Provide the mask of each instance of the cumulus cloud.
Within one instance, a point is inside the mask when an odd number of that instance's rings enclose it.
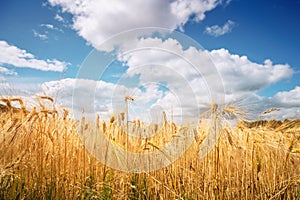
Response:
[[[34,37],[41,38],[39,39],[44,40],[48,39],[48,36],[46,34],[42,34],[38,32],[35,30],[33,30]]]
[[[207,106],[211,101],[211,94],[220,92],[220,85],[224,86],[225,102],[233,102],[241,99],[245,99],[242,104],[249,105],[253,108],[252,114],[256,116],[271,106],[276,106],[275,100],[271,101],[262,97],[255,95],[261,90],[275,83],[293,76],[294,70],[287,64],[273,64],[271,60],[267,59],[264,63],[257,63],[250,60],[245,56],[241,55],[231,54],[227,49],[221,49],[209,51],[198,49],[191,47],[184,49],[180,43],[174,39],[163,40],[159,38],[143,38],[136,42],[136,51],[124,50],[124,54],[121,52],[118,59],[123,62],[129,67],[126,73],[130,76],[138,75],[141,84],[145,84],[148,82],[166,82],[166,86],[177,94],[182,95],[192,103],[185,105],[180,101],[181,105],[176,103],[179,97],[165,95],[158,101],[168,107],[173,106],[173,108],[184,108],[185,113],[196,108]],[[192,102],[193,96],[195,96],[197,102]],[[220,73],[221,79],[215,73]]]
[[[218,94],[223,95],[222,82],[214,65],[210,58],[209,52],[191,47],[185,48],[175,39],[169,38],[165,40],[158,38],[143,38],[135,43],[134,51],[130,51],[132,47],[126,47],[119,52],[120,53],[118,59],[128,67],[126,73],[129,77],[138,76],[139,78],[139,84],[158,83],[167,90],[157,104],[153,104],[153,106],[159,106],[170,112],[172,110],[173,114],[179,116],[184,114],[186,118],[192,118],[199,115],[200,107],[204,107],[203,104],[208,105],[212,101],[219,101],[215,98]]]
[[[147,104],[152,101],[162,98],[162,91],[160,91],[156,85],[149,85],[142,89],[137,87],[133,88],[129,88],[121,85],[106,82],[101,80],[97,81],[85,79],[76,79],[69,78],[56,81],[45,82],[42,86],[43,92],[51,96],[59,94],[64,97],[60,99],[61,106],[71,109],[74,116],[80,116],[83,109],[86,115],[100,114],[102,118],[107,118],[114,114],[125,111],[125,104],[124,97],[127,95],[134,97],[134,103],[130,109],[130,113],[132,117],[148,120],[147,114],[142,112],[148,109]]]
[[[176,120],[182,120],[181,117],[188,119],[194,119],[210,105],[212,92],[222,93],[217,86],[222,84],[225,89],[225,94],[226,102],[233,102],[243,99],[242,105],[251,105],[253,115],[257,116],[265,110],[271,107],[275,107],[280,104],[282,109],[287,107],[284,99],[292,98],[289,96],[294,96],[293,107],[300,101],[296,98],[300,88],[296,88],[288,93],[279,93],[270,99],[258,96],[258,91],[274,83],[290,77],[294,73],[289,65],[273,64],[269,59],[262,63],[256,63],[243,56],[232,54],[227,49],[222,49],[209,51],[198,49],[192,47],[184,48],[176,39],[142,38],[135,43],[137,51],[130,51],[129,47],[124,48],[120,51],[117,59],[127,67],[126,72],[120,76],[120,80],[115,83],[110,83],[103,81],[81,80],[76,82],[76,79],[65,79],[61,81],[47,83],[49,89],[55,91],[61,90],[70,91],[75,87],[79,94],[75,97],[78,101],[74,109],[81,110],[83,105],[94,105],[101,115],[106,115],[116,110],[121,112],[124,107],[124,96],[128,95],[132,96],[137,99],[131,107],[134,117],[149,121],[149,114],[152,108],[159,108],[166,111],[169,115],[173,114]],[[92,98],[88,101],[88,95],[95,95],[95,102]],[[125,84],[134,80],[137,84]],[[221,79],[214,73],[220,73]],[[85,112],[91,112],[90,108]],[[68,101],[69,106],[72,102]]]
[[[176,26],[181,28],[182,29],[184,25],[189,19],[192,15],[195,21],[200,21],[204,19],[205,17],[205,12],[209,11],[215,8],[219,2],[214,0],[203,1],[195,0],[176,0],[178,1],[174,1],[170,4],[171,8],[171,13],[175,15],[176,17]],[[169,27],[167,28],[171,28],[173,27]]]
[[[169,0],[165,1],[157,0],[146,1],[128,0],[130,1],[114,0],[109,1],[103,0],[76,1],[62,0],[49,0],[49,3],[53,6],[60,6],[63,12],[67,12],[73,14],[73,28],[78,31],[78,34],[95,47],[99,49],[101,44],[110,37],[121,32],[133,29],[147,27],[160,27],[167,28],[174,30],[177,28],[182,28],[190,20],[199,21],[205,19],[205,13],[215,8],[222,1],[214,0]]]
[[[0,74],[7,75],[15,75],[13,76],[17,75],[17,72],[14,71],[4,67],[0,66]]]
[[[289,91],[278,92],[271,100],[275,102],[278,106],[283,107],[296,107],[300,108],[300,86],[296,86],[295,88]]]
[[[0,41],[0,64],[6,65],[10,65],[21,68],[30,68],[43,71],[50,71],[63,72],[66,68],[68,64],[68,63],[60,61],[55,59],[51,59],[41,60],[36,58],[33,54],[29,53],[25,50],[19,48],[15,46],[9,44],[5,41]]]
[[[232,30],[236,24],[236,23],[230,20],[228,20],[222,27],[218,25],[215,25],[208,27],[207,26],[204,32],[209,35],[211,35],[217,37],[221,36],[228,33],[232,31]]]
[[[226,0],[225,3],[226,6],[230,4],[232,0]]]
[[[297,107],[288,108],[284,107],[281,107],[280,110],[269,113],[263,116],[263,119],[271,119],[280,120],[282,121],[286,119],[299,119],[300,117],[300,108],[299,106]]]
[[[191,46],[185,49],[181,43],[178,40],[171,38],[164,40],[160,38],[153,38],[150,37],[146,38],[142,38],[134,43],[134,47],[130,47],[126,46],[119,51],[119,60],[126,63],[130,68],[128,72],[132,69],[136,68],[136,66],[141,66],[146,64],[159,65],[167,67],[178,73],[184,77],[189,80],[197,78],[193,76],[196,74],[198,79],[199,72],[204,76],[210,75],[216,72],[212,67],[213,63],[210,58],[209,52],[195,47]],[[153,74],[156,75],[169,76],[169,74],[162,71],[158,71],[160,72]],[[196,66],[201,66],[200,68],[196,69],[192,65]],[[172,77],[170,77],[166,80],[168,80]]]
[[[56,20],[60,22],[65,22],[64,18],[58,14],[56,14],[54,18]]]
[[[295,88],[288,91],[281,91],[277,93],[273,96],[268,98],[264,97],[257,105],[257,107],[263,107],[264,110],[260,109],[261,111],[265,111],[271,108],[277,108],[273,111],[269,113],[264,113],[259,116],[263,119],[274,119],[278,120],[293,119],[299,119],[300,117],[300,86],[296,86]]]
[[[136,44],[136,50],[124,54],[119,55],[119,60],[126,63],[129,68],[126,72],[130,75],[139,74],[142,82],[151,81],[159,81],[166,80],[173,85],[179,84],[177,74],[181,76],[189,82],[195,82],[195,86],[200,84],[201,78],[208,80],[212,73],[220,73],[223,80],[222,84],[224,85],[226,94],[242,94],[252,92],[256,92],[274,83],[292,76],[293,72],[292,68],[287,64],[274,64],[268,59],[263,63],[257,63],[250,61],[247,57],[234,54],[225,49],[214,50],[210,51],[198,49],[191,47],[184,49],[180,43],[174,39],[163,40],[158,38],[142,38]],[[212,87],[216,79],[206,83]],[[147,67],[147,65],[153,65],[154,67]],[[216,70],[212,71],[214,67]]]
[[[45,27],[49,29],[54,29],[54,25],[50,24],[42,24],[39,26],[44,27]]]
[[[256,63],[251,61],[245,56],[241,56],[234,54],[230,54],[229,50],[223,49],[213,50],[210,52],[211,58],[215,64],[223,79],[225,87],[226,92],[230,94],[232,93],[251,92],[256,92],[272,84],[284,79],[291,77],[293,73],[293,69],[287,64],[273,64],[270,60],[266,60],[263,64]]]
[[[62,29],[60,29],[56,27],[52,24],[42,24],[39,26],[44,27],[48,29],[53,30],[54,30],[58,31],[63,32]]]

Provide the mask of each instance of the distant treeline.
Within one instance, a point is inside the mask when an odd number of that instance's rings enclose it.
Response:
[[[283,120],[285,121],[275,120],[259,120],[251,122],[245,121],[240,122],[239,125],[240,126],[244,126],[248,128],[262,127],[266,127],[275,129],[286,128],[296,128],[300,127],[300,119],[291,120],[287,119]]]

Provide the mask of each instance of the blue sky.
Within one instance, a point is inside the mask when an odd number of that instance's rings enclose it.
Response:
[[[53,94],[54,88],[71,96],[72,92],[72,85],[82,64],[91,51],[95,48],[104,52],[99,45],[112,35],[123,31],[150,26],[162,27],[181,32],[196,41],[206,49],[224,80],[225,96],[230,100],[235,100],[245,96],[254,96],[259,103],[259,111],[271,107],[280,107],[281,111],[268,116],[276,118],[293,118],[300,117],[299,105],[300,95],[300,62],[299,58],[300,46],[300,0],[273,0],[259,1],[233,0],[221,1],[183,0],[161,1],[155,0],[142,5],[130,0],[125,6],[120,0],[106,1],[99,1],[89,0],[86,6],[82,1],[77,4],[64,0],[22,1],[12,0],[0,2],[0,38],[2,51],[0,53],[0,79],[15,89],[12,95],[33,95],[41,91],[47,94]],[[112,63],[103,79],[106,89],[110,83],[116,84],[118,74],[123,74],[130,69],[134,69],[134,65],[142,65],[143,63],[132,55]],[[166,91],[152,85],[148,90],[158,96],[144,100],[139,103],[163,106],[173,101],[167,99],[168,95]],[[147,79],[143,76],[143,70],[138,70],[136,79],[145,84]],[[172,83],[168,76],[160,76],[153,74],[152,80],[157,80],[156,75],[167,82]],[[66,98],[62,100],[64,106],[71,107],[70,99]],[[112,113],[108,105],[98,105],[107,109],[99,113]],[[142,91],[132,90],[141,95],[148,95],[147,89]],[[150,55],[140,54],[138,58],[146,59]],[[100,91],[114,94],[109,89]],[[129,93],[123,88],[122,95]],[[151,41],[157,44],[164,41]],[[108,97],[98,96],[99,100]],[[59,83],[59,88],[52,86]],[[174,45],[170,42],[163,45]],[[143,88],[141,83],[137,88]],[[137,106],[139,102],[132,105]]]

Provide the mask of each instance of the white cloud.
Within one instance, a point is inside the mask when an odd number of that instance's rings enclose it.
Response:
[[[0,41],[0,64],[8,65],[12,65],[16,67],[25,68],[30,68],[43,71],[52,71],[61,72],[65,70],[68,63],[59,61],[60,60],[52,59],[48,59],[44,60],[36,59],[34,55],[26,51],[15,46],[9,44],[5,41]]]
[[[173,114],[179,117],[183,112],[186,118],[192,118],[199,115],[200,110],[197,109],[200,107],[205,107],[209,102],[211,97],[220,92],[222,92],[222,86],[221,79],[218,79],[218,75],[216,69],[210,59],[208,52],[191,47],[184,49],[182,45],[176,40],[170,38],[166,40],[163,40],[159,38],[143,38],[135,43],[134,51],[130,51],[132,47],[125,47],[120,52],[118,59],[123,62],[129,67],[126,73],[130,78],[136,75],[139,77],[139,84],[157,83],[166,88],[163,96],[153,106],[157,105],[163,108],[170,113],[173,109]]]
[[[41,6],[42,4],[42,7],[47,7],[48,6],[48,2],[42,2]]]
[[[231,54],[228,50],[224,49],[217,50],[212,50],[210,53],[212,61],[214,62],[223,79],[225,87],[226,92],[230,94],[245,92],[257,92],[257,91],[281,80],[291,77],[293,73],[292,69],[289,65],[285,64],[277,64],[273,65],[271,61],[267,60],[262,64],[256,63],[249,60],[246,56],[242,56]]]
[[[63,32],[63,30],[58,28],[51,24],[42,24],[39,26],[44,27],[48,29],[53,30],[54,30],[58,31]]]
[[[60,6],[63,12],[67,12],[73,14],[73,28],[78,31],[78,34],[95,47],[99,49],[101,44],[110,37],[121,32],[136,28],[151,27],[160,27],[167,28],[174,30],[177,28],[181,28],[191,19],[197,21],[203,20],[205,17],[205,12],[209,11],[215,8],[221,1],[215,0],[168,0],[164,1],[160,0],[143,1],[137,0],[129,0],[125,1],[119,0],[113,0],[109,1],[103,0],[73,1],[65,0],[48,0],[52,6]]]
[[[274,83],[292,76],[293,72],[292,68],[286,64],[273,64],[270,60],[266,60],[263,64],[252,62],[246,56],[242,56],[231,54],[227,49],[222,49],[209,51],[205,50],[198,50],[192,47],[184,50],[180,43],[174,39],[163,40],[158,38],[141,38],[135,45],[135,51],[130,51],[126,54],[126,49],[121,51],[119,55],[119,60],[126,63],[129,68],[127,72],[130,77],[139,73],[141,82],[154,81],[160,81],[167,80],[169,84],[174,86],[179,85],[182,87],[182,82],[178,81],[180,77],[188,82],[192,82],[196,85],[204,85],[203,79],[206,79],[208,86],[214,88],[218,88],[214,86],[216,79],[208,80],[209,76],[213,73],[219,72],[223,80],[220,84],[224,84],[226,94],[238,94],[243,95],[246,93],[256,92]],[[196,70],[191,64],[193,64],[198,68]],[[217,71],[212,71],[214,67]]]
[[[38,32],[35,30],[33,30],[33,32],[34,36],[41,39],[41,40],[45,40],[49,38],[48,37],[46,34],[42,34]]]
[[[208,27],[207,26],[204,32],[209,35],[211,35],[217,37],[221,36],[227,33],[231,32],[235,25],[235,22],[234,22],[230,20],[228,20],[221,28],[219,25],[215,25]]]
[[[179,80],[173,76],[175,75],[180,76],[187,80],[192,80],[200,77],[198,76],[202,74],[204,76],[214,73],[209,53],[205,51],[199,50],[193,47],[190,47],[185,50],[184,51],[183,47],[177,40],[170,38],[166,40],[163,40],[159,38],[142,38],[134,44],[134,47],[128,47],[126,47],[119,52],[119,60],[126,63],[127,66],[129,66],[128,75],[141,74],[140,81],[149,81],[151,78],[153,81],[164,80],[168,80],[170,83],[172,78],[175,85]],[[193,64],[196,66],[203,66],[197,69],[201,72],[199,72],[191,65]],[[153,65],[152,69],[151,68],[145,69],[144,65]],[[152,72],[148,70],[155,70],[155,66],[158,66],[156,71],[151,73]],[[135,49],[131,52],[131,48]],[[153,76],[149,76],[149,74],[153,74]]]
[[[17,72],[14,71],[4,67],[0,66],[0,74],[9,75],[15,75],[13,76],[17,75]]]
[[[299,106],[297,107],[288,108],[284,107],[281,107],[279,111],[275,111],[270,113],[263,116],[263,119],[274,119],[284,121],[282,120],[289,119],[299,119],[300,117],[300,108]]]
[[[128,76],[139,75],[140,83],[145,84],[148,82],[167,82],[167,87],[175,92],[176,96],[172,96],[170,92],[166,93],[158,102],[170,111],[170,107],[173,106],[174,114],[180,115],[180,111],[186,113],[192,110],[191,115],[195,114],[197,108],[207,107],[211,100],[210,97],[211,92],[217,92],[215,84],[224,84],[226,102],[232,102],[239,101],[239,106],[243,107],[251,115],[249,118],[253,119],[266,109],[278,106],[279,100],[272,99],[272,101],[257,95],[260,90],[280,81],[291,77],[294,73],[292,68],[287,64],[274,64],[268,59],[263,63],[257,63],[250,60],[245,56],[231,54],[227,49],[222,49],[209,51],[205,50],[197,50],[193,48],[184,49],[176,40],[172,39],[162,40],[158,38],[142,38],[136,44],[136,50],[127,52],[123,48],[124,54],[120,51],[119,60],[126,63],[129,68],[127,71]],[[287,102],[291,99],[291,103],[299,105],[299,100],[294,91],[288,93],[292,98],[284,93]],[[213,72],[211,67],[215,67],[223,80],[218,80],[216,75],[213,79],[208,79]],[[195,71],[194,68],[185,59],[198,66],[199,71]],[[194,95],[199,104],[192,101]],[[181,95],[189,101],[180,100]],[[283,111],[288,105],[281,105]],[[284,117],[292,117],[292,114],[286,115]],[[210,58],[214,64],[215,65],[211,65]],[[185,105],[186,101],[190,103]],[[250,110],[247,105],[251,107]]]
[[[272,108],[277,108],[280,110],[276,110],[266,114],[263,114],[262,117],[264,119],[275,119],[279,120],[292,119],[299,119],[300,117],[300,86],[296,86],[295,88],[289,91],[282,91],[277,93],[273,96],[268,98],[264,98],[262,102],[261,101],[259,105],[261,105],[265,106],[265,110],[264,111],[269,109]]]
[[[231,3],[232,0],[227,0],[226,3],[227,5]]]
[[[219,1],[211,0],[206,1],[192,0],[176,0],[171,3],[171,13],[175,15],[177,19],[176,22],[176,26],[182,28],[183,28],[184,24],[188,21],[190,17],[194,15],[194,20],[196,21],[200,21],[204,19],[205,17],[205,12],[209,11],[213,9],[218,5]],[[169,27],[167,28],[171,28],[173,27]]]
[[[224,6],[228,6],[232,1],[233,0],[223,0],[224,4]]]
[[[190,96],[185,96],[185,101],[183,101],[171,92],[163,92],[155,85],[148,85],[144,91],[139,88],[126,88],[126,87],[102,81],[97,81],[78,79],[61,79],[63,80],[47,82],[42,85],[43,93],[48,95],[55,96],[59,93],[61,98],[59,98],[60,106],[68,108],[72,114],[77,113],[80,117],[83,108],[87,118],[94,111],[95,113],[100,114],[101,118],[106,120],[112,115],[125,110],[124,95],[130,95],[135,98],[134,102],[130,103],[129,109],[130,119],[140,119],[146,122],[161,120],[161,116],[152,116],[151,112],[157,108],[161,111],[165,110],[170,120],[172,114],[173,114],[174,120],[180,123],[187,119],[192,120],[198,117],[195,117],[197,106],[196,104],[190,103],[191,99]],[[277,107],[281,110],[272,112],[263,116],[263,119],[275,119],[279,120],[300,118],[300,108],[299,104],[291,105],[282,104],[280,107],[276,100],[276,96],[269,98],[261,97],[254,93],[250,93],[237,100],[234,104],[239,107],[245,112],[249,119],[254,120],[264,111],[270,108]],[[77,95],[72,96],[72,93],[75,86],[76,86]],[[294,90],[285,93],[290,93],[287,96],[294,94]],[[299,87],[295,88],[299,97]],[[75,102],[73,98],[77,98]],[[202,107],[206,109],[209,107]],[[152,102],[152,104],[147,103]]]
[[[130,113],[133,117],[137,117],[138,114],[144,118],[143,119],[147,120],[147,116],[140,111],[147,109],[146,104],[154,100],[158,99],[162,97],[162,92],[158,90],[157,86],[151,85],[146,86],[144,92],[139,88],[127,88],[124,86],[106,82],[104,81],[96,81],[84,79],[74,79],[68,78],[57,81],[53,81],[47,82],[42,85],[42,89],[44,93],[51,96],[57,96],[58,92],[60,97],[61,96],[60,100],[61,106],[66,107],[70,109],[73,108],[72,114],[77,114],[81,115],[82,108],[84,110],[86,115],[92,114],[94,108],[94,112],[100,114],[102,118],[108,118],[109,116],[118,112],[124,112],[125,106],[124,98],[126,95],[133,96],[135,99],[131,109],[130,108]]]
[[[185,49],[174,39],[169,39],[163,40],[159,38],[143,38],[135,43],[135,51],[130,51],[131,47],[127,46],[121,49],[118,56],[118,60],[129,66],[127,70],[123,75],[118,74],[121,79],[119,84],[129,82],[134,79],[138,79],[137,83],[129,88],[124,85],[118,85],[101,81],[95,81],[87,80],[79,81],[78,88],[80,95],[76,97],[80,100],[75,109],[80,110],[82,105],[94,105],[99,111],[101,115],[107,115],[114,109],[119,111],[124,109],[124,95],[133,95],[137,99],[131,107],[133,110],[131,116],[136,116],[149,121],[149,113],[151,108],[158,107],[166,111],[169,115],[173,113],[177,121],[181,121],[180,116],[192,119],[199,115],[199,113],[211,103],[210,96],[212,92],[220,93],[217,86],[224,84],[225,92],[226,102],[244,99],[240,104],[246,108],[250,105],[252,114],[257,116],[262,112],[270,107],[276,107],[280,101],[276,100],[280,96],[287,96],[291,95],[296,96],[292,91],[287,94],[277,94],[272,100],[258,96],[257,94],[259,90],[279,81],[291,76],[293,72],[289,65],[273,64],[269,59],[261,64],[250,61],[246,56],[235,55],[224,49],[210,51],[204,50],[198,50],[192,47]],[[66,90],[71,90],[77,80],[73,79],[65,79],[60,82]],[[86,102],[88,94],[95,94],[95,102]],[[53,82],[49,89],[57,91],[62,86],[53,87],[58,82]],[[216,79],[218,71],[223,79]],[[198,66],[198,72],[191,64]],[[281,105],[282,109],[288,107],[285,105]],[[144,110],[144,112],[133,111],[135,110]],[[299,99],[294,99],[294,105]],[[282,103],[284,98],[280,98]],[[215,67],[216,71],[211,70]]]
[[[56,14],[54,18],[56,20],[60,22],[65,22],[64,18],[58,14]]]
[[[54,25],[50,24],[42,24],[39,26],[44,27],[45,27],[49,29],[53,29],[51,30],[55,29]]]
[[[183,103],[179,101],[174,94],[160,90],[158,85],[152,84],[144,85],[143,89],[137,87],[131,88],[115,84],[102,81],[97,81],[82,79],[71,79],[70,78],[57,81],[46,82],[42,86],[44,93],[51,96],[57,95],[57,93],[62,94],[63,98],[60,98],[60,105],[68,108],[73,111],[71,112],[76,117],[80,116],[83,109],[86,116],[93,118],[93,113],[100,114],[101,118],[108,119],[113,114],[121,112],[125,112],[125,104],[124,97],[127,95],[134,97],[134,101],[130,102],[129,111],[130,119],[140,119],[146,122],[156,120],[157,116],[152,116],[151,111],[156,108],[159,107],[166,111],[169,116],[173,110],[174,118],[177,122],[181,122],[181,113],[187,113],[182,111]],[[73,94],[73,96],[69,95],[65,95],[66,93]],[[75,93],[72,92],[75,87]],[[185,111],[189,111],[186,108]]]
[[[289,91],[278,92],[271,100],[277,103],[278,106],[292,107],[296,107],[300,108],[300,86],[296,86],[295,88]]]

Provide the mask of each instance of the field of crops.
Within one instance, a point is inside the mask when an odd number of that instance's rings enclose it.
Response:
[[[142,138],[129,138],[124,129],[124,122],[114,117],[106,121],[99,116],[95,122],[87,122],[84,117],[77,122],[69,116],[67,109],[60,112],[46,109],[42,106],[28,111],[23,104],[22,99],[8,99],[2,99],[0,118],[0,199],[300,199],[300,120],[271,121],[241,122],[235,127],[223,126],[218,128],[220,137],[215,147],[207,156],[200,158],[198,154],[202,142],[211,128],[200,119],[195,130],[193,143],[183,156],[170,165],[156,171],[140,173],[129,173],[116,170],[102,164],[87,151],[80,138],[88,134],[100,132],[107,136],[108,140],[130,151],[139,153],[159,151],[168,141],[180,136],[179,132],[184,126],[179,126],[164,118],[160,124],[148,126],[156,135],[146,140]],[[134,124],[137,128],[146,127],[144,123],[135,120]],[[11,101],[15,101],[20,104],[19,108],[11,107]],[[221,117],[216,115],[215,119]]]

